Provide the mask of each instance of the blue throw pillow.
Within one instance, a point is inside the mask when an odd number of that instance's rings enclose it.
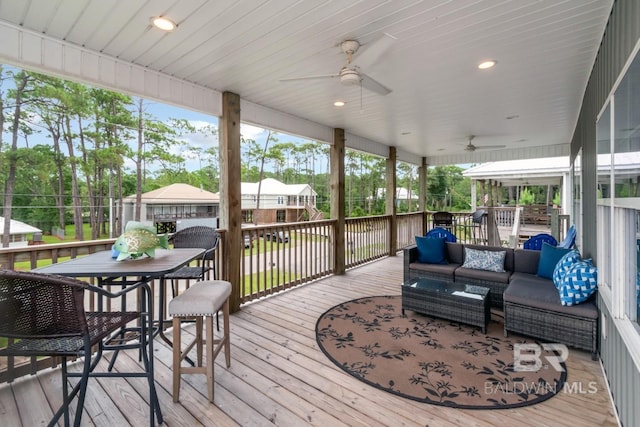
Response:
[[[579,261],[572,266],[565,275],[560,287],[559,288],[559,294],[562,306],[570,306],[582,303],[588,299],[597,289],[597,268],[592,265],[590,261]]]
[[[571,251],[562,256],[562,257],[558,262],[553,272],[552,278],[555,286],[559,288],[566,272],[577,262],[581,260],[579,252],[576,250],[571,250]]]
[[[464,262],[462,266],[465,268],[483,270],[497,272],[504,272],[504,262],[506,255],[506,251],[489,251],[464,248]]]
[[[437,264],[448,264],[445,251],[445,238],[433,238],[417,236],[415,237],[418,250],[418,261],[422,263]]]
[[[569,249],[552,246],[545,242],[542,247],[538,265],[537,274],[540,277],[551,279],[555,268],[560,259],[572,249]]]

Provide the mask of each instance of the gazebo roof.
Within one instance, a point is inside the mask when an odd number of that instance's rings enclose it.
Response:
[[[11,219],[10,221],[9,232],[10,235],[26,234],[31,233],[42,233],[42,230],[39,229],[23,222]],[[0,217],[0,234],[4,234],[4,217]]]
[[[562,157],[555,157],[536,159],[517,160],[485,163],[470,168],[463,172],[463,176],[471,178],[473,180],[492,180],[500,182],[504,186],[527,185],[560,185],[562,181],[562,176],[568,173],[570,169],[569,158],[567,155]]]

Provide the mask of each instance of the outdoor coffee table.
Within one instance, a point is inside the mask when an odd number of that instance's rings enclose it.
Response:
[[[420,313],[480,327],[485,334],[490,319],[489,288],[444,280],[427,278],[414,278],[402,284],[402,315],[406,309]]]

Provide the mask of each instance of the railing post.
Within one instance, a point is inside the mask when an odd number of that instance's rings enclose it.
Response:
[[[559,213],[559,209],[557,208],[552,208],[551,211],[551,234],[556,240],[560,241],[560,234]]]

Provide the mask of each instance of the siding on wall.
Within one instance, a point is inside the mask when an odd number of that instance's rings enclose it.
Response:
[[[614,4],[586,90],[571,145],[571,155],[572,161],[582,147],[583,199],[583,230],[596,230],[596,118],[610,94],[640,36],[640,2],[636,0],[616,0]],[[640,408],[637,403],[640,392],[640,373],[606,306],[600,297],[599,306],[605,322],[600,345],[600,352],[602,361],[622,425],[627,426],[638,425],[640,418]],[[597,245],[597,233],[582,233],[583,243],[582,251],[584,257],[595,257]]]
[[[600,296],[597,303],[601,311],[601,316],[605,319],[604,328],[601,332],[601,357],[603,365],[619,417],[623,426],[634,426],[640,424],[640,406],[638,402],[640,394],[640,373],[626,348],[624,341],[616,328],[611,315]]]

